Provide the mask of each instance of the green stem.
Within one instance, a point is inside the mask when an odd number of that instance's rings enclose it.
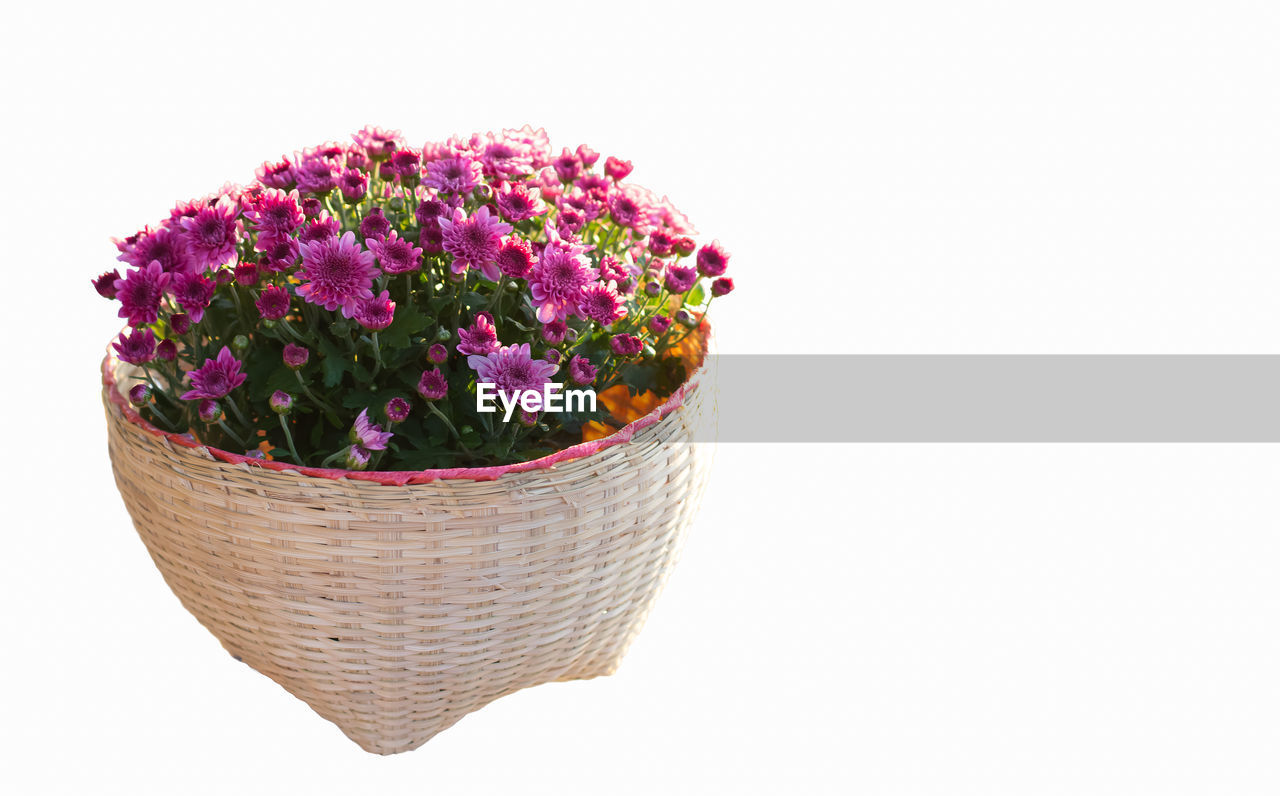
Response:
[[[287,420],[284,414],[278,415],[287,443],[288,448],[296,463],[300,465],[304,464],[302,458],[298,455]]]
[[[229,427],[222,418],[218,418],[217,424],[227,435],[241,447],[248,451],[248,445],[237,435]]]

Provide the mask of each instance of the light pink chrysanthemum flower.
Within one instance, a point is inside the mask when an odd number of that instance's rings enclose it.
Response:
[[[582,288],[577,307],[579,314],[606,327],[626,316],[624,301],[616,289],[616,283],[595,282]]]
[[[530,145],[518,139],[509,139],[504,136],[490,133],[481,138],[479,149],[484,174],[504,180],[510,180],[533,172],[533,159]]]
[[[487,313],[480,313],[469,328],[458,328],[458,335],[461,342],[456,347],[457,351],[465,355],[474,355],[483,356],[497,350],[500,346],[495,328]]]
[[[417,391],[425,400],[430,401],[440,400],[448,394],[448,382],[438,367],[428,371],[424,371],[417,387]]]
[[[494,385],[501,395],[516,396],[528,390],[541,391],[558,369],[557,365],[532,357],[529,343],[507,346],[483,356],[468,356],[468,364],[477,374],[477,382]]]
[[[502,137],[509,141],[518,141],[528,146],[533,168],[540,169],[549,165],[552,157],[552,150],[549,137],[544,128],[533,129],[530,125],[526,124],[521,129],[502,129]]]
[[[285,237],[301,226],[305,219],[299,205],[299,198],[296,190],[287,192],[277,189],[268,189],[251,201],[244,211],[244,216],[254,225],[254,229],[261,235],[273,237]]]
[[[404,141],[399,130],[386,130],[373,126],[367,126],[352,135],[353,141],[362,148],[370,160],[379,161],[387,159],[396,151],[404,146]]]
[[[131,326],[138,326],[156,322],[164,291],[172,276],[163,270],[160,261],[153,261],[148,265],[128,272],[125,278],[116,280],[114,286],[116,297],[122,304],[118,317],[126,318]]]
[[[479,160],[467,157],[453,157],[429,162],[426,166],[426,176],[423,182],[426,186],[434,188],[442,193],[465,194],[475,189],[483,179],[483,166]]]
[[[389,236],[384,239],[374,237],[367,240],[368,247],[374,254],[384,273],[395,275],[416,271],[420,268],[423,250],[415,246],[410,242],[399,237],[397,232],[392,230]]]
[[[535,187],[531,189],[523,183],[517,183],[504,186],[496,193],[496,204],[501,215],[505,218],[512,221],[519,221],[535,217],[547,212],[548,208],[541,198],[541,190]]]
[[[350,438],[353,443],[357,444],[370,451],[384,450],[394,434],[390,432],[384,432],[380,425],[372,423],[368,417],[368,411],[366,407],[358,416],[352,428]]]
[[[452,273],[460,274],[471,268],[478,268],[487,280],[497,281],[501,275],[496,264],[496,259],[500,249],[502,236],[513,229],[511,225],[498,220],[496,216],[491,216],[487,204],[468,217],[462,208],[455,209],[451,217],[440,217],[439,223],[443,237],[443,249],[454,257],[451,266]]]
[[[360,300],[372,298],[372,283],[378,272],[372,253],[362,248],[349,230],[342,237],[308,242],[301,247],[303,261],[297,276],[304,282],[296,288],[296,293],[306,301],[321,306],[330,311],[341,309],[343,317],[351,318]]]
[[[529,277],[530,294],[537,309],[537,319],[543,323],[566,318],[569,313],[576,311],[581,289],[597,279],[598,274],[584,255],[588,248],[578,244],[565,241],[550,227],[547,231],[550,239],[543,250]]]
[[[557,203],[560,208],[570,207],[579,212],[587,222],[595,220],[607,209],[607,205],[603,202],[597,200],[581,190],[574,189],[561,196]]]
[[[182,395],[181,400],[216,400],[224,397],[246,380],[246,374],[241,372],[241,362],[233,357],[229,348],[224,345],[216,358],[209,358],[204,361],[200,368],[190,373],[190,385],[192,389]]]
[[[204,206],[194,217],[182,217],[181,223],[190,253],[197,263],[197,270],[202,270],[206,267],[216,268],[235,259],[238,236],[238,206],[226,196],[212,204]]]
[[[288,156],[284,156],[277,162],[266,161],[256,169],[255,174],[259,182],[269,188],[288,190],[294,187],[296,180],[294,173],[294,164]]]

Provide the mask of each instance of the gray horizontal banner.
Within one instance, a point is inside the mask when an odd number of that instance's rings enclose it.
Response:
[[[1280,356],[1262,355],[720,355],[708,362],[715,408],[705,413],[698,436],[702,441],[741,442],[1280,442]]]

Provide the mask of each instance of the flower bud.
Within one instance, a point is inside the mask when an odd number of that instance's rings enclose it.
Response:
[[[283,415],[287,414],[292,408],[294,400],[290,394],[280,390],[276,390],[270,397],[269,402],[270,408],[278,414]]]
[[[322,205],[318,198],[312,197],[307,197],[302,200],[301,207],[302,211],[307,218],[313,219],[318,217],[322,211]]]
[[[520,424],[526,427],[534,427],[537,423],[538,417],[538,413],[522,409],[519,411],[519,420]]]
[[[430,362],[437,365],[442,364],[448,359],[448,349],[442,344],[436,343],[431,345],[428,351],[427,357]]]
[[[243,286],[253,286],[257,284],[259,280],[259,270],[257,264],[250,262],[242,262],[236,266],[234,273],[236,284]]]
[[[733,279],[729,277],[722,277],[715,280],[712,284],[712,288],[711,292],[713,297],[720,297],[728,294],[733,291],[734,286]]]
[[[183,335],[189,332],[191,326],[190,317],[184,313],[177,313],[169,317],[169,325],[174,334]]]
[[[554,364],[559,363],[562,357],[561,352],[554,348],[546,350],[544,357],[545,361]]]
[[[203,422],[212,424],[221,419],[223,412],[218,402],[212,399],[202,399],[198,406],[198,416]]]
[[[435,338],[438,342],[443,343],[449,342],[452,338],[452,332],[447,328],[441,327],[436,334]]]
[[[235,275],[234,271],[228,268],[219,268],[214,275],[216,283],[219,285],[224,285],[233,282],[235,279]]]
[[[675,251],[682,257],[691,255],[696,250],[696,243],[692,238],[686,237],[680,237],[675,242]]]
[[[405,399],[397,397],[388,401],[384,409],[386,416],[390,422],[395,423],[402,422],[407,419],[410,413],[410,405]]]
[[[493,197],[493,190],[488,184],[482,183],[474,189],[473,194],[474,198],[479,202],[484,203]]]
[[[368,450],[357,444],[353,444],[348,448],[345,461],[346,468],[350,470],[365,470],[370,462],[371,455]]]
[[[566,329],[564,341],[571,344],[576,342],[579,337],[579,332],[571,327]]]
[[[128,397],[129,402],[135,407],[141,407],[149,403],[152,395],[152,389],[150,385],[145,383],[140,383],[135,385],[129,390]]]
[[[307,364],[309,357],[309,350],[305,347],[290,343],[284,347],[283,356],[283,361],[285,365],[294,370],[298,370]]]
[[[242,334],[234,337],[231,342],[231,348],[235,354],[242,355],[248,350],[250,343],[249,338]]]
[[[677,312],[675,319],[678,323],[686,327],[691,328],[695,325],[695,318],[688,310],[682,309]]]
[[[657,296],[661,291],[661,285],[655,281],[651,281],[646,284],[644,289],[646,294],[651,297]]]
[[[157,346],[156,353],[157,358],[163,361],[173,361],[177,355],[177,348],[175,343],[171,340],[166,339],[161,341]]]

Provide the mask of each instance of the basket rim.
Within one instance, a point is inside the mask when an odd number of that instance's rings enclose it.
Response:
[[[698,330],[705,342],[698,365],[685,381],[659,406],[607,436],[563,448],[540,458],[511,464],[480,467],[436,468],[413,471],[356,471],[343,469],[310,467],[238,454],[204,444],[189,432],[167,432],[146,421],[129,403],[117,387],[116,372],[120,362],[109,344],[101,366],[102,386],[110,406],[114,406],[128,422],[150,435],[191,450],[203,450],[215,459],[229,464],[254,466],[278,472],[291,472],[301,476],[331,480],[350,480],[390,486],[425,484],[443,480],[493,481],[505,475],[551,468],[558,464],[587,458],[614,446],[630,442],[636,433],[660,421],[683,406],[686,395],[697,387],[706,369],[711,336],[710,324],[704,319]]]

